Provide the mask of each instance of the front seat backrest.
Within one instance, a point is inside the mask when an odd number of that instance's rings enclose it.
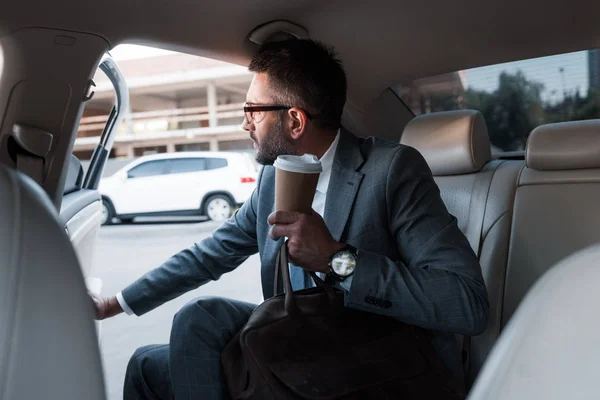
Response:
[[[502,320],[505,325],[525,295],[539,277],[554,264],[573,253],[600,241],[600,119],[544,125],[535,129],[529,137],[526,152],[526,166],[520,175],[516,195]]]
[[[449,212],[457,218],[458,226],[467,237],[478,255],[487,289],[490,306],[490,318],[485,333],[471,339],[471,362],[468,379],[471,382],[498,336],[500,329],[502,299],[512,216],[512,211],[517,176],[524,163],[520,161],[491,161],[490,143],[487,128],[482,114],[472,110],[455,111],[427,114],[415,118],[408,123],[402,136],[401,143],[414,147],[423,155],[429,166],[440,189],[440,194]]]
[[[600,246],[596,245],[571,256],[552,268],[533,286],[504,330],[488,359],[469,396],[468,400],[528,400],[532,399],[563,400],[598,399],[600,391],[598,387],[598,361],[600,357],[598,338],[600,323],[597,317],[600,300]]]
[[[99,400],[106,398],[96,332],[92,316],[92,308],[77,259],[67,236],[57,221],[53,206],[44,191],[32,180],[23,174],[0,165],[0,400],[26,399]]]

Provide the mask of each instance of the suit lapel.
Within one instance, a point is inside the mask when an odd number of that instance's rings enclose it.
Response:
[[[364,174],[356,171],[364,162],[360,149],[359,139],[351,133],[342,128],[340,135],[340,139],[333,164],[332,171],[327,193],[324,217],[325,222],[331,234],[336,241],[340,241],[361,182],[363,178]]]

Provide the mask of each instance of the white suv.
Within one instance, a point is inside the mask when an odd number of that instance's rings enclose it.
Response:
[[[123,222],[129,222],[138,216],[193,215],[204,215],[213,220],[221,221],[227,219],[232,213],[234,207],[240,205],[249,198],[256,185],[258,165],[251,154],[227,152],[183,152],[159,154],[141,157],[127,165],[111,176],[101,180],[99,188],[103,201],[103,224],[110,224],[115,216]]]

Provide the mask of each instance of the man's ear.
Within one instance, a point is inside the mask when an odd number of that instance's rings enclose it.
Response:
[[[288,110],[288,121],[291,135],[292,139],[296,140],[302,137],[306,131],[308,119],[305,112],[301,108],[293,107]]]

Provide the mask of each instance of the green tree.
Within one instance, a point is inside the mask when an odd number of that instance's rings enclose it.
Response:
[[[465,97],[465,107],[476,109],[482,112],[487,123],[492,144],[504,151],[520,150],[524,148],[528,136],[531,130],[543,122],[544,116],[544,110],[541,98],[541,93],[544,87],[541,83],[527,80],[522,71],[517,71],[514,75],[503,71],[500,75],[498,89],[492,93],[481,91],[467,90]]]
[[[502,72],[498,79],[498,88],[493,92],[469,89],[464,94],[461,102],[455,94],[431,96],[430,100],[431,112],[452,110],[463,108],[475,109],[482,113],[486,121],[492,145],[504,151],[524,150],[527,138],[533,129],[541,124],[578,120],[600,118],[600,89],[590,89],[585,97],[581,96],[578,90],[566,95],[563,101],[554,104],[542,102],[541,95],[544,89],[544,84],[532,80],[528,80],[520,70],[513,74]]]
[[[589,89],[588,92],[587,97],[581,98],[577,92],[576,98],[575,98],[573,103],[573,112],[571,118],[568,120],[583,120],[600,118],[600,89]]]

